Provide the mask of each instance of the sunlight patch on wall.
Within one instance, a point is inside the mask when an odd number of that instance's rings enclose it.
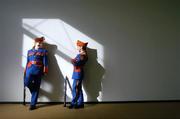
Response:
[[[33,44],[33,38],[38,37],[44,36],[48,44],[55,45],[57,48],[55,53],[54,56],[57,60],[58,66],[62,73],[63,77],[68,76],[69,80],[70,78],[70,83],[72,84],[71,76],[72,76],[73,67],[71,63],[70,64],[70,59],[75,57],[78,52],[77,53],[76,46],[76,42],[78,39],[85,42],[88,42],[88,48],[95,49],[97,50],[97,60],[99,64],[103,67],[104,67],[104,60],[103,62],[104,56],[104,51],[103,46],[96,41],[79,31],[70,25],[59,19],[35,19],[26,18],[22,19],[22,25],[24,32],[23,37],[22,62],[22,66],[25,67],[26,61],[27,51],[32,48]],[[51,86],[47,85],[45,90],[49,92],[51,92]],[[68,93],[67,94],[71,99],[71,94],[70,89],[67,89]],[[84,98],[86,102],[87,100],[87,96],[85,90],[84,92]],[[40,101],[49,101],[48,99],[44,98]],[[98,101],[101,101],[101,97],[98,97]]]

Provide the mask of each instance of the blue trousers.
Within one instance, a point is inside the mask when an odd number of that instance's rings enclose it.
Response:
[[[78,105],[79,106],[84,104],[84,101],[82,87],[82,79],[76,80],[78,79],[74,79],[73,82],[72,90],[72,94],[73,98],[72,99],[71,105]]]
[[[35,106],[36,105],[39,93],[40,86],[41,82],[41,76],[39,75],[30,75],[30,76],[26,78],[24,82],[25,83],[25,87],[26,85],[29,89],[31,93],[31,101],[30,105]]]

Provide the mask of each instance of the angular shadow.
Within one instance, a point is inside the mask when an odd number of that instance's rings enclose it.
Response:
[[[94,49],[87,48],[88,58],[88,60],[84,68],[85,72],[85,78],[84,76],[83,86],[85,91],[87,95],[87,101],[90,102],[88,101],[98,102],[98,101],[97,97],[99,96],[99,92],[103,90],[102,89],[101,85],[103,76],[105,72],[105,70],[97,61],[97,51],[98,50]]]
[[[50,44],[46,43],[43,44],[43,45],[48,51],[48,70],[49,70],[47,75],[43,77],[43,78],[40,90],[40,95],[39,97],[45,96],[49,101],[50,102],[59,102],[63,97],[63,76],[61,71],[59,67],[56,59],[55,54],[57,50],[57,46],[55,45]],[[49,85],[48,89],[48,90],[49,91],[45,90],[47,85],[48,87]],[[50,88],[50,92],[49,90]]]

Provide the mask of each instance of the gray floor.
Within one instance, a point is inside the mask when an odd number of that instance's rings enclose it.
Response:
[[[140,119],[180,119],[180,102],[156,102],[152,103],[120,103],[100,104],[86,104],[84,109],[75,109],[69,110],[71,109],[65,108],[62,104],[50,105],[42,104],[38,104],[38,108],[35,110],[31,111],[27,110],[29,105],[24,106],[21,104],[0,104],[0,119],[52,119],[116,119],[135,119],[133,118]]]

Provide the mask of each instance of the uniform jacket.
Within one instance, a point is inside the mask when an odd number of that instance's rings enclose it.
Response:
[[[72,63],[74,67],[72,78],[73,79],[83,79],[84,74],[83,67],[88,59],[89,58],[85,55],[78,54],[75,58],[71,60]]]
[[[25,77],[27,78],[31,75],[41,75],[39,76],[43,75],[43,74],[48,72],[48,63],[47,54],[47,50],[42,48],[40,48],[37,50],[33,48],[34,49],[29,50],[27,56],[27,62],[25,70]]]

